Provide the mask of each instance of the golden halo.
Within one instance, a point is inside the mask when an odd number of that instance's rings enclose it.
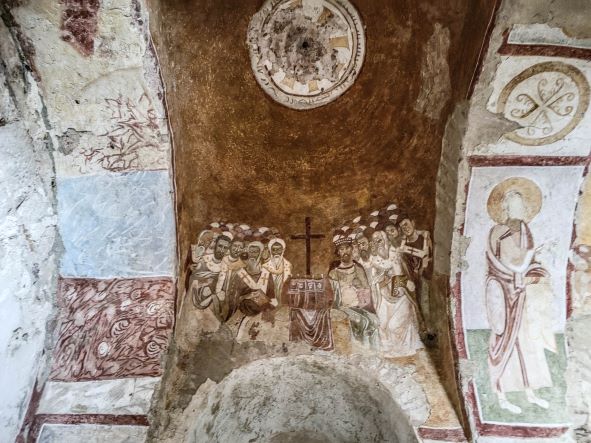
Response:
[[[525,208],[524,222],[528,223],[540,212],[543,200],[542,193],[538,185],[528,179],[521,177],[513,177],[503,181],[495,186],[488,197],[487,206],[488,213],[491,219],[497,223],[504,224],[507,220],[507,216],[503,207],[503,201],[506,194],[511,191],[515,191],[522,195]]]

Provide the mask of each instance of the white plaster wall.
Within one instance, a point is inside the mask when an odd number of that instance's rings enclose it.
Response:
[[[29,406],[32,412],[25,422],[28,427],[35,413],[146,414],[158,378],[73,382],[48,382],[38,410],[29,401],[37,378],[41,389],[48,377],[48,362],[52,357],[56,327],[54,303],[58,277],[99,278],[170,276],[174,273],[174,218],[170,164],[170,139],[157,63],[150,47],[143,2],[134,0],[101,0],[93,54],[85,56],[62,38],[61,24],[64,2],[52,0],[0,1],[0,189],[0,203],[0,443],[14,442]],[[43,434],[43,441],[140,441],[147,430],[142,427],[127,440],[119,439],[117,426],[81,428],[56,428]],[[122,161],[109,163],[101,160],[110,153],[112,139],[122,143]],[[92,150],[102,155],[87,158]]]
[[[38,372],[44,368],[44,353],[46,322],[52,316],[57,266],[57,237],[54,188],[55,175],[49,146],[45,138],[46,131],[39,118],[42,107],[34,81],[23,66],[22,53],[7,28],[0,22],[0,89],[2,96],[0,103],[0,355],[0,442],[14,442],[24,416]]]

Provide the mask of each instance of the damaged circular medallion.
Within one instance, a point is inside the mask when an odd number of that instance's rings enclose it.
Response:
[[[285,106],[296,109],[312,109],[326,104],[336,99],[352,85],[359,73],[365,55],[365,38],[359,14],[347,0],[268,0],[251,21],[248,32],[248,43],[250,51],[252,67],[259,85],[274,99]]]

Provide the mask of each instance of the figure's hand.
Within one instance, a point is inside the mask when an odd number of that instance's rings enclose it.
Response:
[[[278,305],[278,300],[275,298],[271,299],[271,302],[270,302],[272,306],[277,307]]]
[[[203,292],[199,292],[198,288],[192,286],[191,293],[191,298],[193,305],[197,308],[202,310],[207,308],[212,302],[212,296],[203,296]]]
[[[212,294],[212,292],[209,286],[205,286],[201,292],[201,297],[203,298],[210,297]]]
[[[204,298],[200,301],[199,306],[199,307],[203,308],[203,309],[208,307],[211,304],[212,300],[212,296],[210,296],[205,298]]]
[[[225,300],[225,298],[226,294],[224,290],[220,291],[216,294],[218,299],[221,301]]]

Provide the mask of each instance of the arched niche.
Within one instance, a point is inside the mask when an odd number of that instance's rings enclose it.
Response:
[[[265,359],[254,362],[235,370],[218,384],[208,381],[202,385],[184,414],[185,443],[214,442],[247,442],[251,441],[284,442],[357,442],[361,441],[384,442],[417,442],[410,417],[395,400],[390,389],[361,367],[357,369],[337,359],[312,356],[298,356]]]

